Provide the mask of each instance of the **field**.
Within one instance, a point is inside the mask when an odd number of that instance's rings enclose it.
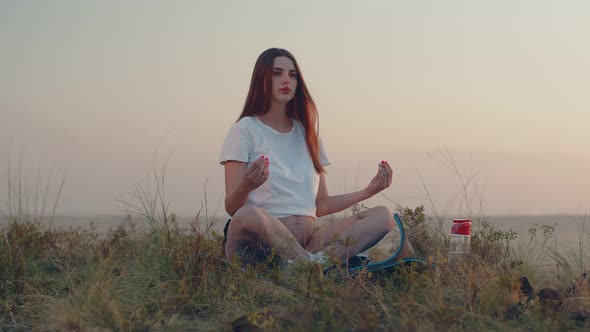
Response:
[[[32,218],[9,218],[2,222],[0,244],[0,330],[102,331],[312,330],[391,330],[414,331],[448,330],[555,330],[590,328],[590,300],[587,280],[582,277],[588,263],[589,232],[584,228],[584,218],[575,216],[475,218],[471,254],[463,263],[449,266],[447,260],[448,220],[425,216],[423,207],[398,209],[419,256],[435,264],[437,268],[419,269],[402,269],[394,275],[378,276],[365,273],[350,276],[344,268],[335,268],[324,274],[320,265],[307,264],[285,274],[270,263],[243,268],[238,262],[225,263],[220,251],[221,238],[219,231],[225,220],[199,214],[192,219],[181,219],[172,214],[144,214],[112,219],[111,225],[97,219],[90,226],[87,221],[55,217],[52,224]],[[528,289],[522,280],[524,275],[535,289]]]

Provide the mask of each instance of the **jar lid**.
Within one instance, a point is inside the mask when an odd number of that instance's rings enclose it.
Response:
[[[472,221],[469,219],[454,219],[453,221],[453,225],[451,230],[451,234],[464,235],[471,235],[471,229]]]

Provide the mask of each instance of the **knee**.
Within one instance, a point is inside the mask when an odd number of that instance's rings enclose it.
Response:
[[[233,216],[230,226],[235,229],[239,229],[241,231],[247,231],[254,232],[264,228],[264,224],[266,220],[264,210],[253,205],[246,205],[237,210]]]
[[[380,206],[373,208],[373,212],[377,216],[379,220],[383,220],[381,224],[384,232],[388,232],[395,228],[396,224],[395,220],[393,216],[393,211],[389,208],[385,206]]]

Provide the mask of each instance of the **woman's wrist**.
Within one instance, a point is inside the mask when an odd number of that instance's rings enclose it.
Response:
[[[228,199],[232,202],[236,202],[239,206],[243,206],[246,201],[249,194],[251,190],[248,190],[248,188],[244,183],[240,183],[228,197]]]
[[[225,204],[226,208],[226,212],[232,216],[236,211],[246,203],[249,192],[247,189],[242,188],[242,185],[239,185],[231,194],[226,197]]]
[[[362,197],[361,201],[362,200],[365,200],[370,198],[375,195],[375,193],[371,193],[368,186],[361,191]]]

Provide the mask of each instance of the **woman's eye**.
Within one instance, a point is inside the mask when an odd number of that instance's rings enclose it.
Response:
[[[289,76],[293,78],[297,78],[297,74],[290,74]]]
[[[282,74],[279,72],[273,72],[273,76],[279,76]]]

